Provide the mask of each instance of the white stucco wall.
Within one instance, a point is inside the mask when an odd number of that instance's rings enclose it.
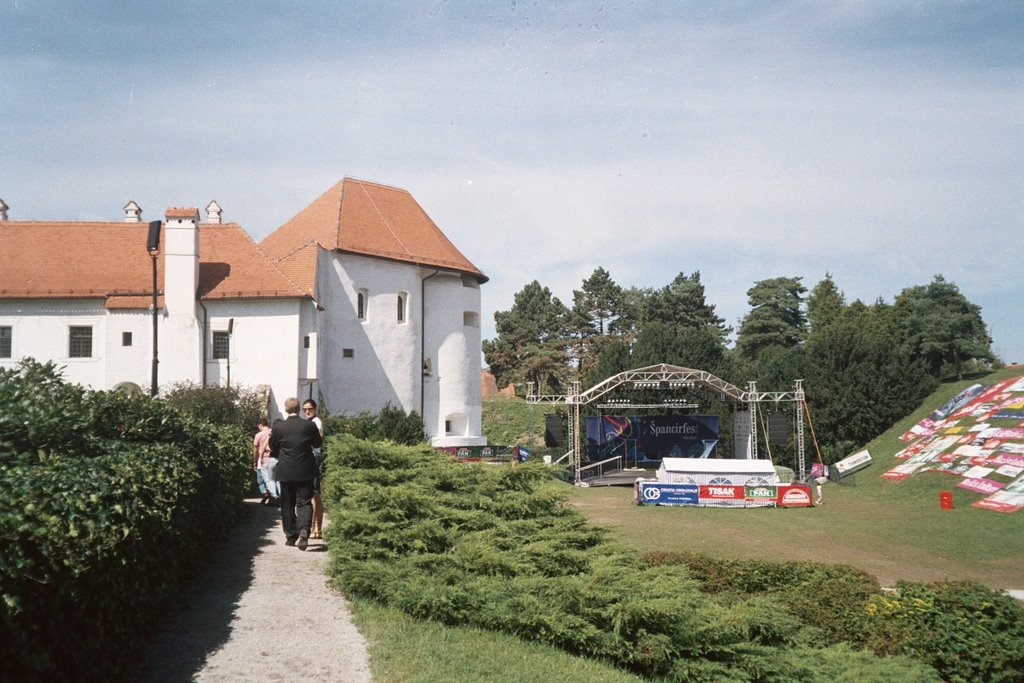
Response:
[[[434,446],[486,445],[486,440],[481,434],[480,362],[479,355],[481,346],[479,317],[480,307],[480,291],[474,280],[443,272],[425,281],[425,289],[427,318],[425,351],[433,372],[425,378],[425,395],[424,418]]]
[[[271,389],[272,417],[282,417],[284,401],[289,397],[303,395],[298,380],[303,332],[300,328],[300,307],[313,305],[300,299],[262,299],[258,300],[225,300],[204,302],[207,328],[205,343],[206,384],[224,387],[227,383],[229,367],[232,386],[254,389],[267,384]],[[227,331],[231,319],[233,320],[228,359],[213,359],[213,331]]]
[[[145,394],[150,391],[152,362],[152,318],[149,310],[106,311],[101,300],[75,300],[53,301],[27,300],[0,300],[0,326],[12,327],[12,358],[0,360],[0,367],[14,367],[24,356],[32,357],[41,362],[51,360],[65,368],[63,375],[66,380],[95,389],[111,389],[124,382],[136,384]],[[301,299],[271,299],[267,300],[226,300],[207,303],[206,359],[207,385],[226,384],[228,360],[212,360],[212,331],[227,329],[228,320],[234,318],[230,360],[232,385],[254,388],[269,384],[278,417],[282,412],[285,398],[300,395],[299,369],[302,334],[300,328]],[[174,359],[202,354],[202,347],[185,345],[166,334],[167,317],[161,313],[158,317],[158,382],[161,392],[178,382],[202,382],[201,373],[181,372]],[[92,356],[88,358],[69,358],[69,330],[71,326],[91,326],[93,330]],[[131,332],[131,346],[123,346],[123,332]]]
[[[436,445],[470,445],[486,443],[480,435],[479,357],[480,327],[464,328],[464,310],[471,310],[479,321],[479,288],[464,287],[459,275],[389,260],[320,251],[318,271],[317,298],[324,308],[315,318],[320,344],[319,379],[316,392],[328,412],[354,414],[365,411],[377,412],[388,403],[423,415],[426,430]],[[445,415],[457,416],[459,433],[445,434]],[[405,321],[398,321],[398,293],[405,295]],[[365,318],[357,317],[357,302],[360,291],[365,295]],[[431,370],[423,383],[422,358],[430,358]],[[422,309],[426,312],[427,324],[421,329]],[[426,289],[425,308],[420,294]]]
[[[106,388],[106,351],[105,336],[107,332],[108,313],[99,299],[55,301],[49,300],[8,299],[0,301],[0,325],[12,327],[12,358],[0,360],[0,366],[13,367],[24,357],[31,357],[41,362],[52,361],[59,366],[66,366],[63,375],[66,380],[94,388]],[[92,356],[88,358],[69,358],[69,332],[71,326],[91,326],[93,331]]]
[[[419,411],[419,382],[413,367],[418,367],[419,348],[418,269],[391,261],[320,251],[318,300],[325,309],[317,315],[320,342],[320,393],[326,410],[332,413],[355,413],[378,410],[390,402],[406,411]],[[397,322],[397,292],[409,292],[407,321]],[[366,296],[365,319],[359,319],[356,314],[357,296],[361,290]]]

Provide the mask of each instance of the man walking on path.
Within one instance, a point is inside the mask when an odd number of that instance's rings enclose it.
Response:
[[[312,501],[317,468],[312,449],[322,446],[322,437],[315,424],[298,416],[300,403],[297,398],[290,397],[285,402],[286,419],[275,422],[269,440],[271,457],[278,460],[275,477],[280,486],[281,518],[287,546],[297,545],[300,550],[306,551],[312,520]]]

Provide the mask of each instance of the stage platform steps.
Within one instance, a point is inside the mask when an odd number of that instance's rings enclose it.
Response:
[[[628,486],[632,487],[637,478],[657,478],[657,469],[633,468],[625,468],[627,469],[610,470],[598,475],[585,480],[586,484],[593,487],[598,486]]]

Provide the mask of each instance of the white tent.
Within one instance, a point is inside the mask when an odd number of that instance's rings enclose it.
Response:
[[[662,483],[678,483],[702,485],[716,485],[750,486],[766,484],[774,485],[780,483],[771,459],[738,459],[664,458],[658,472],[658,481]]]

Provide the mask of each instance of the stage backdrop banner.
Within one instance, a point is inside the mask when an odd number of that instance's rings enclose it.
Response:
[[[625,455],[627,459],[641,462],[659,461],[665,457],[698,458],[715,457],[719,428],[719,417],[710,415],[631,416],[591,416],[586,418],[587,461],[596,462],[615,455]]]

